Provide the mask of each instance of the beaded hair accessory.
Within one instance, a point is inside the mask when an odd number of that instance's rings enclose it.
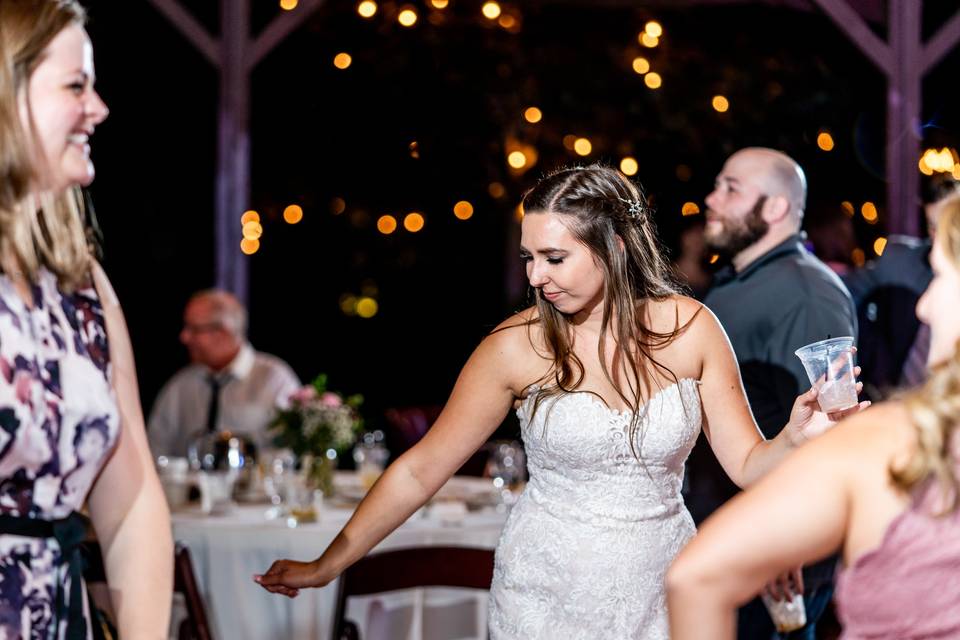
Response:
[[[628,209],[627,214],[630,219],[634,221],[641,221],[647,216],[648,208],[639,199],[633,200],[621,198],[617,198],[622,202],[627,205]]]

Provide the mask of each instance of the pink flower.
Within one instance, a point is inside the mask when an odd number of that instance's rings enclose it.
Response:
[[[17,371],[14,375],[14,387],[17,400],[22,404],[32,406],[32,392],[31,388],[32,384],[32,380],[29,374],[24,371]]]
[[[311,384],[298,389],[290,394],[290,402],[294,404],[305,404],[313,400],[317,397],[317,391]]]
[[[342,405],[342,401],[341,397],[337,394],[332,392],[326,392],[320,397],[320,402],[322,406],[333,407],[338,407]]]

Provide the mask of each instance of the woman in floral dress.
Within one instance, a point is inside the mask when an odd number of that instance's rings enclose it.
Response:
[[[108,110],[93,88],[94,74],[91,43],[83,27],[84,10],[70,0],[1,0],[0,5],[0,638],[84,640],[95,636],[81,575],[82,567],[78,546],[87,531],[79,512],[86,505],[102,549],[119,633],[128,638],[166,638],[172,583],[172,546],[169,517],[146,441],[130,344],[121,310],[106,276],[90,255],[80,209],[79,188],[93,181],[89,138]]]

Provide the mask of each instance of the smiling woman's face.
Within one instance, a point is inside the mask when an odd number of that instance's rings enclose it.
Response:
[[[94,168],[90,158],[89,138],[97,125],[105,119],[108,113],[107,107],[93,88],[95,76],[92,45],[86,32],[78,23],[63,28],[46,48],[42,60],[29,79],[26,90],[19,95],[19,108],[21,123],[29,138],[35,139],[37,144],[32,153],[40,183],[33,186],[39,190],[59,192],[73,186],[87,186],[94,179]]]

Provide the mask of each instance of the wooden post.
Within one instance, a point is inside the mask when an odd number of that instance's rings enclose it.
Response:
[[[244,53],[249,31],[249,0],[221,0],[220,89],[218,112],[218,143],[214,227],[216,268],[215,272],[216,286],[231,291],[244,303],[248,300],[248,263],[238,246],[242,238],[240,216],[250,203],[249,84],[250,73],[245,64]]]
[[[888,22],[889,44],[892,54],[892,67],[888,75],[886,156],[888,232],[919,236],[919,164],[921,141],[920,116],[922,72],[920,68],[922,50],[920,16],[923,3],[916,0],[888,0],[889,17]]]
[[[922,81],[927,72],[960,40],[960,11],[924,46],[921,32],[922,0],[888,0],[888,26],[889,40],[885,42],[874,34],[864,20],[850,6],[846,0],[813,0],[887,77],[886,162],[887,188],[887,232],[919,236],[919,185],[918,164],[921,149]]]
[[[234,293],[245,305],[248,301],[248,262],[239,248],[241,237],[240,216],[250,203],[250,76],[255,65],[307,19],[324,0],[303,0],[295,10],[281,12],[256,39],[251,39],[249,31],[250,0],[221,0],[221,38],[215,38],[176,0],[147,0],[161,13],[220,71],[220,94],[218,110],[218,134],[214,228],[215,285]]]

